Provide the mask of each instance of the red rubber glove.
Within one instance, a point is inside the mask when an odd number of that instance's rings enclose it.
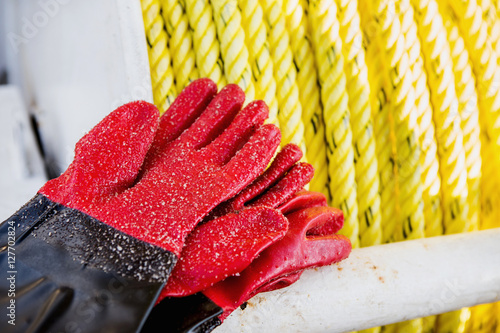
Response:
[[[298,146],[290,144],[284,147],[277,156],[269,168],[250,185],[234,198],[220,205],[218,211],[225,211],[224,215],[199,226],[188,236],[180,259],[173,271],[169,281],[162,291],[158,301],[170,296],[181,297],[190,295],[202,290],[227,277],[243,270],[267,247],[284,236],[288,228],[288,222],[280,212],[271,208],[277,207],[311,180],[314,172],[312,166],[306,163],[294,164],[303,156]],[[260,194],[260,197],[245,208],[245,204]],[[257,204],[265,201],[266,206]]]
[[[234,310],[253,296],[261,292],[269,291],[285,287],[296,281],[304,269],[311,267],[317,267],[331,264],[346,259],[351,250],[351,244],[348,238],[341,235],[317,233],[317,231],[328,230],[335,232],[339,231],[343,224],[343,214],[339,209],[323,206],[317,206],[299,210],[286,215],[289,222],[289,229],[284,238],[274,243],[261,253],[257,259],[237,276],[232,276],[201,292],[224,310],[223,314],[218,317],[222,321]]]
[[[77,143],[75,160],[64,174],[46,184],[39,192],[53,201],[85,213],[108,225],[145,242],[179,255],[186,236],[205,215],[221,202],[233,196],[259,175],[269,162],[280,141],[280,131],[272,125],[265,125],[257,129],[267,116],[268,110],[263,102],[253,102],[239,112],[244,100],[244,93],[235,85],[229,85],[214,97],[216,85],[206,78],[194,82],[184,90],[161,119],[160,126],[140,176],[136,178],[155,134],[158,123],[158,112],[154,106],[144,102],[131,103],[120,108],[107,117]]]
[[[264,170],[279,144],[279,130],[271,125],[261,126],[267,115],[267,108],[263,102],[253,102],[240,111],[244,98],[243,92],[236,85],[229,85],[216,95],[216,85],[208,79],[194,81],[179,97],[160,120],[157,108],[146,102],[129,103],[112,112],[77,143],[75,159],[65,173],[43,186],[38,194],[9,219],[0,231],[3,249],[0,254],[4,261],[10,254],[11,225],[15,227],[16,269],[23,278],[17,280],[16,302],[18,306],[16,331],[66,331],[69,325],[83,332],[107,331],[134,332],[139,330],[166,281],[179,255],[186,235],[219,203],[235,195]],[[81,315],[83,307],[93,310],[93,320]],[[272,211],[268,216],[286,222],[278,212]],[[278,223],[270,233],[279,234],[284,227]],[[6,279],[0,289],[6,293],[10,285]],[[7,306],[10,299],[6,298],[2,304]],[[104,303],[101,291],[106,291]]]
[[[218,206],[208,215],[207,220],[222,216],[230,212],[238,211],[246,207],[266,206],[275,208],[284,203],[312,179],[314,172],[313,167],[307,163],[298,163],[304,154],[296,144],[286,144],[276,156],[271,166],[248,186],[234,197]]]
[[[351,245],[348,238],[334,234],[341,228],[343,221],[343,215],[341,211],[326,206],[326,199],[323,194],[304,191],[293,195],[286,203],[280,206],[289,222],[289,229],[284,238],[275,242],[267,248],[244,270],[196,294],[185,297],[168,297],[154,307],[147,320],[142,332],[153,332],[161,325],[168,323],[169,331],[176,332],[195,332],[206,333],[211,331],[217,326],[235,309],[257,293],[283,288],[298,280],[304,269],[312,267],[330,264],[341,260],[347,257],[351,249]],[[193,246],[186,242],[186,248]],[[207,255],[207,261],[214,257]],[[188,254],[186,264],[190,261]]]

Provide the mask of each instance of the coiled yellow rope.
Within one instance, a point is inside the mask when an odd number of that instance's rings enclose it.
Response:
[[[417,139],[419,134],[416,115],[415,96],[412,73],[410,67],[408,55],[406,51],[405,37],[401,29],[397,39],[390,52],[389,72],[390,82],[394,90],[391,99],[393,106],[394,121],[398,170],[398,185],[400,210],[401,214],[399,223],[402,230],[396,230],[395,240],[422,238],[425,230],[422,195],[421,174],[419,162],[420,158],[420,152]],[[395,17],[392,22],[399,22]],[[410,7],[408,2],[406,9]]]
[[[300,102],[302,106],[302,119],[304,126],[304,137],[307,148],[306,154],[308,162],[314,166],[315,170],[315,174],[313,179],[310,184],[310,190],[321,192],[328,196],[328,167],[326,159],[326,150],[325,127],[320,99],[317,71],[309,35],[307,18],[305,12],[305,4],[300,4],[298,0],[285,0],[283,5],[286,18],[287,29],[292,37],[290,41],[294,63],[297,68],[297,77],[296,82],[299,89]]]
[[[461,126],[463,133],[463,139],[466,162],[468,190],[469,214],[468,218],[471,226],[470,230],[479,230],[480,208],[480,192],[481,170],[482,165],[480,133],[479,112],[477,101],[477,95],[475,89],[476,84],[469,58],[469,54],[465,48],[465,43],[459,32],[458,27],[451,16],[449,11],[443,11],[442,16],[447,32],[447,38],[449,42],[453,64],[453,70],[455,78],[455,85],[459,105],[458,109],[461,119]]]
[[[258,1],[252,1],[238,0],[239,8],[241,9],[242,25],[245,31],[245,37],[246,45],[249,51],[249,63],[251,64],[253,76],[255,84],[256,95],[259,99],[263,99],[269,107],[269,116],[268,121],[279,127],[278,114],[278,102],[276,96],[276,82],[273,75],[273,63],[271,57],[269,43],[267,39],[267,30],[264,22],[262,9]]]
[[[441,199],[441,180],[439,174],[439,160],[437,156],[437,145],[435,137],[435,127],[433,118],[432,107],[430,103],[430,94],[427,83],[427,78],[421,53],[421,46],[417,31],[417,27],[414,17],[414,12],[413,8],[408,1],[402,1],[399,6],[406,5],[399,11],[404,13],[402,21],[402,31],[405,36],[406,48],[409,58],[415,92],[415,101],[417,121],[419,130],[419,135],[418,140],[421,152],[420,159],[422,186],[422,193],[424,205],[425,229],[425,236],[434,236],[443,234]]]
[[[416,19],[424,57],[424,62],[427,74],[433,108],[433,117],[435,122],[438,147],[438,153],[440,160],[440,171],[442,182],[442,192],[445,232],[446,234],[462,232],[468,230],[467,176],[467,171],[465,167],[465,154],[463,146],[463,137],[455,87],[455,81],[453,71],[453,65],[445,28],[440,15],[437,4],[434,0],[427,0],[423,1],[413,1],[417,13]]]
[[[200,77],[207,77],[212,79],[220,87],[225,86],[227,81],[224,76],[222,59],[220,53],[220,45],[217,39],[217,33],[212,11],[211,7],[207,0],[185,0],[187,4],[185,8],[189,22],[190,29],[192,33],[194,51],[196,58],[196,63]]]
[[[359,246],[359,239],[358,211],[356,195],[354,160],[348,103],[348,97],[346,91],[346,79],[344,71],[342,51],[342,44],[339,34],[339,23],[336,17],[337,6],[333,0],[314,0],[309,2],[309,22],[311,27],[312,41],[318,69],[321,91],[321,97],[324,108],[324,115],[328,148],[327,152],[328,156],[329,186],[331,193],[333,205],[342,209],[345,215],[343,234],[349,237],[354,247]]]
[[[416,9],[416,19],[424,57],[424,62],[427,72],[432,104],[438,144],[438,154],[440,161],[440,171],[442,182],[442,199],[443,205],[445,233],[455,233],[468,231],[469,226],[469,212],[467,178],[467,170],[465,166],[465,156],[457,96],[455,88],[455,78],[453,72],[453,65],[450,48],[447,39],[447,33],[439,13],[438,5],[434,0],[418,1],[414,0],[413,3]],[[468,317],[467,310],[460,310],[440,315],[436,321],[436,332],[463,332],[465,325],[464,318]]]
[[[221,53],[224,64],[224,72],[227,79],[228,83],[236,83],[242,88],[246,96],[246,101],[252,101],[255,96],[254,86],[252,79],[251,67],[248,61],[249,55],[245,43],[245,34],[241,22],[241,15],[236,0],[212,0],[213,14],[217,29],[217,35],[220,42]]]
[[[346,74],[346,86],[349,98],[350,121],[352,130],[355,167],[355,178],[357,185],[357,193],[360,246],[376,245],[382,243],[381,214],[379,186],[378,164],[376,158],[376,148],[371,115],[370,96],[370,90],[367,84],[368,78],[368,72],[365,60],[365,53],[362,47],[362,38],[359,15],[357,9],[358,4],[356,0],[336,0],[338,11],[337,15],[340,23],[340,36],[342,40],[342,52],[344,59],[344,70]]]
[[[393,228],[385,233],[387,240],[401,240],[407,238],[417,238],[422,236],[424,231],[424,221],[422,201],[422,191],[420,181],[419,152],[416,139],[418,132],[416,117],[412,116],[411,110],[414,106],[414,93],[412,83],[412,77],[408,64],[408,56],[405,51],[405,41],[401,29],[400,21],[391,2],[383,1],[375,1],[373,5],[373,12],[380,25],[379,43],[384,63],[386,67],[383,71],[385,75],[384,82],[384,88],[387,94],[390,106],[389,115],[393,119],[394,137],[393,157],[395,162],[396,200],[397,217]]]
[[[500,202],[498,190],[500,183],[498,173],[500,162],[500,94],[498,94],[498,82],[500,82],[500,75],[497,57],[492,48],[491,42],[488,37],[486,24],[482,19],[482,11],[474,0],[470,0],[466,4],[459,1],[447,1],[452,9],[469,54],[476,80],[476,91],[478,95],[479,115],[484,140],[482,144],[484,152],[483,156],[487,156],[489,163],[483,163],[481,189],[481,229],[498,226]]]
[[[278,116],[283,142],[292,142],[299,145],[305,154],[307,152],[304,140],[304,126],[302,122],[302,107],[300,103],[299,96],[298,87],[296,82],[297,72],[293,62],[293,56],[290,45],[290,38],[286,28],[286,20],[282,9],[283,5],[281,0],[261,0],[260,2],[264,12],[264,21],[267,27],[269,44],[271,51],[271,55],[274,65],[274,76],[279,89],[277,89],[278,111]]]
[[[359,0],[359,7],[365,9],[359,11],[363,33],[365,37],[368,71],[371,96],[371,105],[374,131],[376,142],[376,153],[378,164],[380,179],[380,190],[382,213],[382,241],[386,242],[393,233],[395,220],[397,212],[396,205],[396,192],[395,165],[393,155],[395,144],[393,125],[392,118],[389,111],[389,104],[387,98],[387,93],[383,85],[384,80],[383,70],[384,64],[381,55],[381,48],[379,39],[381,35],[381,27],[378,19],[373,13],[370,0]]]
[[[191,34],[187,17],[183,6],[176,0],[161,0],[162,14],[164,20],[168,38],[169,49],[172,56],[172,62],[174,73],[174,79],[177,91],[181,91],[189,82],[199,77],[198,71],[196,67],[196,61]]]
[[[167,35],[164,29],[164,22],[160,12],[161,7],[158,0],[141,0],[141,5],[143,13],[143,17],[146,33],[146,37],[148,45],[148,52],[150,64],[151,78],[153,91],[154,101],[160,112],[164,112],[176,96],[176,90],[174,84],[174,78],[168,46]]]

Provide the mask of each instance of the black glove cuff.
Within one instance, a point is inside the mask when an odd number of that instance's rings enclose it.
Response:
[[[163,283],[168,279],[171,269],[175,265],[177,257],[169,251],[147,243],[111,227],[88,215],[77,210],[53,202],[45,196],[38,194],[6,221],[15,221],[18,226],[16,241],[19,242],[30,234],[34,237],[42,239],[47,243],[55,247],[64,249],[83,264],[110,272],[129,278]],[[0,227],[0,234],[4,235],[1,228],[8,228],[7,224],[5,223]],[[6,242],[1,242],[0,246],[5,246]]]
[[[15,325],[10,324],[5,320],[0,322],[0,332],[52,332],[67,331],[90,332],[135,332],[139,330],[175,264],[176,258],[172,253],[125,234],[79,211],[62,206],[41,195],[37,195],[0,226],[0,304],[2,317],[9,319],[9,314],[14,313]],[[14,302],[14,309],[7,308]]]
[[[216,304],[210,299],[200,292],[186,297],[179,298],[169,297],[164,299],[153,308],[142,329],[141,333],[150,333],[159,332],[157,327],[161,327],[166,323],[168,324],[163,332],[178,333],[209,333],[222,323],[218,317],[223,313],[223,309]]]

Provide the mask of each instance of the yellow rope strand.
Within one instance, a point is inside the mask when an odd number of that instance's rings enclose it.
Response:
[[[284,10],[286,18],[287,29],[291,38],[290,43],[295,64],[297,68],[297,77],[296,82],[299,89],[299,96],[302,107],[302,119],[304,126],[304,137],[307,148],[306,154],[308,162],[314,166],[315,170],[315,174],[310,184],[310,190],[321,192],[328,196],[327,185],[328,187],[328,167],[326,159],[326,150],[325,127],[320,99],[320,90],[318,84],[317,69],[316,67],[308,30],[307,17],[305,16],[304,5],[299,4],[299,0],[284,0]]]
[[[384,76],[383,72],[384,62],[381,55],[382,51],[381,43],[379,39],[382,34],[378,18],[370,7],[372,2],[368,0],[359,0],[359,11],[364,38],[366,44],[367,54],[366,60],[368,69],[371,98],[371,105],[375,140],[380,182],[380,190],[382,213],[383,236],[382,241],[386,242],[393,233],[397,216],[397,207],[395,166],[393,154],[395,146],[393,123],[389,108],[386,89],[384,87]]]
[[[406,6],[400,9],[404,16],[402,26],[402,30],[405,36],[406,48],[412,73],[413,85],[415,92],[415,101],[417,120],[419,131],[419,135],[418,140],[421,151],[420,159],[422,187],[422,193],[424,205],[425,229],[425,236],[434,236],[443,234],[441,199],[441,181],[439,173],[439,161],[437,155],[437,145],[435,137],[435,129],[430,101],[430,93],[427,84],[427,76],[425,72],[423,60],[421,56],[421,46],[417,31],[417,27],[414,17],[414,12],[413,8],[408,1],[401,1]]]
[[[311,27],[312,42],[318,68],[322,102],[324,107],[324,116],[326,128],[329,179],[329,187],[332,197],[331,205],[341,208],[345,215],[344,226],[341,233],[349,237],[354,247],[359,247],[358,231],[359,227],[357,219],[358,213],[356,194],[354,159],[351,128],[349,119],[348,98],[346,91],[346,79],[344,71],[342,51],[342,44],[339,34],[339,23],[336,17],[336,3],[332,0],[312,0],[309,5],[309,23]]]
[[[498,94],[498,82],[500,82],[500,74],[497,64],[497,57],[491,46],[491,42],[488,37],[486,24],[482,19],[482,11],[474,0],[470,0],[466,3],[459,1],[448,1],[465,42],[471,61],[476,80],[476,91],[478,96],[479,114],[483,138],[482,145],[482,156],[489,161],[483,164],[481,188],[481,229],[498,226],[500,212],[499,208],[500,202],[498,191],[500,184],[498,173],[500,162],[500,94]]]
[[[467,173],[469,212],[468,220],[471,225],[470,230],[479,230],[480,206],[480,192],[481,170],[482,165],[479,116],[479,111],[477,101],[477,95],[475,89],[476,84],[469,59],[469,55],[465,47],[465,43],[459,32],[458,26],[454,23],[449,11],[443,12],[443,20],[448,33],[447,38],[450,44],[451,56],[452,56],[456,90],[459,106],[459,112],[461,119]]]
[[[495,312],[495,308],[498,303],[494,304],[485,304],[477,305],[471,308],[472,314],[467,326],[467,332],[484,333],[495,332],[495,327],[499,314]]]
[[[500,64],[500,22],[495,5],[489,0],[479,0],[478,5],[482,8],[484,22],[486,22],[489,38],[491,41],[493,49],[496,53],[498,60]]]
[[[455,87],[455,81],[453,71],[453,65],[446,33],[441,16],[439,15],[437,3],[433,0],[412,1],[416,8],[416,19],[424,57],[424,62],[427,73],[434,113],[434,117],[440,162],[440,172],[442,181],[443,207],[445,231],[446,234],[468,231],[467,176],[467,171],[465,167],[465,154],[463,146],[463,135],[460,127],[461,121],[458,112],[458,102]]]
[[[440,16],[437,3],[433,0],[418,1],[414,0],[413,4],[416,9],[416,19],[421,40],[425,66],[429,80],[428,81],[434,113],[433,114],[436,127],[436,135],[438,139],[438,155],[440,159],[440,171],[442,182],[442,191],[445,233],[455,233],[467,231],[469,225],[468,216],[469,212],[467,180],[467,170],[465,166],[465,155],[463,143],[463,135],[460,127],[461,121],[458,111],[458,101],[455,86],[455,79],[453,73],[453,65],[445,27]],[[465,325],[464,318],[468,318],[468,310],[460,310],[440,315],[436,321],[436,332],[463,332]]]
[[[371,116],[370,95],[369,87],[366,83],[368,79],[368,72],[365,60],[365,53],[361,44],[362,38],[359,15],[357,11],[358,4],[356,0],[336,0],[338,11],[337,15],[340,23],[340,34],[342,41],[342,52],[344,59],[344,70],[346,74],[346,86],[349,98],[349,105],[354,151],[355,171],[357,187],[358,217],[360,222],[359,229],[360,246],[376,245],[382,243],[381,214],[378,171],[378,165],[375,154],[376,148]]]
[[[217,33],[215,23],[213,19],[212,9],[207,0],[186,0],[186,11],[193,40],[193,46],[196,59],[196,66],[198,69],[200,77],[207,77],[213,80],[220,88],[226,85],[226,80],[223,73],[223,65],[220,53],[220,46],[217,37]]]
[[[176,91],[174,83],[173,71],[171,65],[171,58],[168,49],[167,33],[164,29],[164,22],[160,12],[160,5],[158,0],[141,0],[142,10],[148,48],[154,102],[162,114],[165,111],[176,96]]]
[[[304,126],[302,122],[302,107],[300,103],[299,96],[298,87],[296,82],[297,72],[293,62],[293,56],[290,45],[290,39],[286,27],[286,23],[285,16],[282,10],[283,6],[281,0],[262,0],[260,1],[264,14],[264,21],[267,26],[269,44],[274,67],[274,76],[277,84],[278,116],[282,134],[282,142],[291,142],[299,145],[306,154],[306,148],[304,140]]]
[[[169,49],[172,56],[172,62],[174,73],[174,80],[176,84],[177,91],[181,91],[189,82],[200,77],[196,68],[196,61],[191,34],[187,17],[184,9],[185,5],[176,0],[161,0],[162,13],[169,40]]]
[[[420,151],[417,140],[419,133],[416,114],[415,97],[412,73],[409,64],[409,58],[406,49],[404,34],[400,30],[400,34],[394,46],[390,61],[390,83],[394,90],[391,100],[394,104],[394,122],[397,147],[398,179],[398,184],[400,199],[402,233],[398,232],[394,239],[398,240],[422,238],[424,236],[425,224],[423,210],[421,175],[419,162],[420,158]],[[397,54],[402,46],[402,55]],[[406,7],[410,7],[409,2]]]
[[[280,127],[277,115],[278,111],[278,104],[276,96],[276,82],[273,75],[273,63],[271,57],[269,45],[267,38],[268,33],[264,22],[262,9],[258,1],[237,0],[241,10],[242,26],[244,28],[246,45],[249,52],[249,61],[251,65],[255,85],[256,97],[265,101],[269,108],[269,116],[268,121]]]
[[[393,154],[396,165],[396,192],[398,213],[394,228],[388,240],[397,240],[410,239],[422,237],[424,232],[424,222],[422,196],[422,188],[420,182],[421,173],[419,163],[419,152],[416,139],[418,134],[416,118],[411,111],[414,107],[414,90],[412,84],[412,76],[408,64],[408,56],[405,51],[405,40],[401,30],[400,20],[395,12],[395,8],[391,8],[391,2],[385,1],[377,1],[374,7],[375,13],[379,13],[378,19],[381,25],[380,39],[385,63],[387,67],[384,71],[386,76],[384,80],[392,115],[394,124],[395,148]]]
[[[252,101],[255,96],[254,86],[252,80],[251,66],[248,62],[249,55],[245,43],[245,34],[242,27],[241,20],[241,15],[236,0],[213,0],[212,3],[214,19],[216,23],[217,31],[217,35],[220,42],[221,53],[224,64],[224,72],[227,79],[228,83],[235,83],[239,85],[245,93],[246,97],[246,101]]]

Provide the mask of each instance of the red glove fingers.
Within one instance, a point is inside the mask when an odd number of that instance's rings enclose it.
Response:
[[[133,183],[137,175],[153,139],[158,123],[159,113],[154,105],[144,102],[135,102],[121,106],[106,117],[77,142],[75,149],[75,158],[67,170],[59,177],[49,181],[40,189],[39,193],[43,194],[55,202],[84,211],[88,207],[107,196],[121,193]]]
[[[244,102],[245,96],[241,88],[234,84],[229,84],[222,89],[214,98],[196,121],[180,135],[179,140],[195,149],[200,149],[212,141],[221,134],[223,130],[229,126],[238,112],[239,112]]]
[[[214,163],[221,164],[227,163],[246,142],[259,126],[263,124],[268,115],[268,109],[266,104],[262,101],[253,101],[246,106],[236,117],[232,124],[216,139],[208,146],[206,148],[207,158],[211,159]]]
[[[209,222],[198,227],[187,237],[182,255],[158,301],[167,296],[186,296],[197,292],[231,275],[238,273],[248,266],[263,249],[284,236],[288,228],[288,222],[284,216],[274,209],[260,207],[247,209],[238,214],[230,214]]]
[[[294,164],[302,157],[302,153],[299,147],[293,144],[287,144],[277,155],[268,169],[257,178],[248,186],[233,198],[217,206],[204,220],[213,219],[231,212],[243,209],[246,205],[250,206],[252,200],[259,196],[259,200],[268,206],[274,208],[285,201],[290,196],[308,183],[312,177],[314,172],[312,166],[304,164],[299,167]],[[297,169],[289,176],[284,175],[292,169]],[[278,194],[278,190],[283,192]],[[271,190],[274,185],[276,188]]]
[[[327,202],[326,197],[322,193],[303,190],[301,190],[290,197],[285,203],[278,207],[278,208],[283,214],[287,215],[298,210],[303,209],[308,207],[323,206],[327,206]]]
[[[345,259],[351,251],[351,244],[346,237],[339,235],[309,235],[308,231],[326,224],[336,225],[336,229],[341,228],[338,224],[342,213],[337,209],[319,206],[297,211],[287,216],[289,223],[289,230],[283,239],[275,243],[262,252],[257,259],[237,276],[232,276],[202,291],[206,296],[224,309],[224,314],[218,318],[222,320],[241,304],[260,291],[275,289],[281,285],[286,285],[287,277],[292,282],[304,268],[327,265]]]
[[[266,234],[268,230],[262,230],[258,233],[254,232],[252,223],[257,222],[256,217],[252,217],[249,213],[257,214],[255,208],[245,208],[237,215],[232,211],[228,212],[220,218],[214,219],[196,228],[188,237],[180,259],[173,271],[171,278],[162,293],[160,300],[167,296],[187,296],[203,289],[210,285],[242,270],[249,265],[258,254],[272,243],[263,241],[256,246],[251,246],[254,239],[259,240],[264,237],[275,240],[279,239]],[[305,185],[312,176],[313,171],[312,166],[306,164],[292,165],[301,155],[300,149],[294,145],[287,145],[277,156],[268,170],[261,175],[258,179],[239,194],[247,192],[248,188],[259,189],[251,192],[256,195],[261,194],[260,199],[269,203],[269,207],[277,206],[284,196],[277,192],[278,190],[287,195],[297,191],[296,187]],[[241,253],[221,261],[220,253],[232,253],[236,243]],[[267,227],[270,222],[276,223],[271,218],[268,222],[260,221],[262,228]],[[229,224],[236,221],[239,226],[235,227]],[[279,180],[290,167],[291,169],[283,178]],[[262,184],[270,187],[269,189],[259,186]],[[211,267],[220,267],[215,272]],[[231,205],[225,205],[226,208],[231,209]],[[258,207],[266,212],[267,208]],[[245,202],[241,202],[241,206],[245,206]],[[243,223],[248,218],[248,224]],[[216,237],[211,237],[215,231]],[[217,251],[212,248],[217,245]],[[252,199],[252,195],[245,198]]]
[[[42,188],[40,192],[54,201],[83,212],[104,223],[143,241],[179,255],[186,236],[207,213],[221,202],[235,195],[265,169],[279,144],[280,134],[276,126],[266,125],[253,132],[260,120],[267,112],[267,107],[238,113],[244,99],[241,89],[234,85],[229,85],[213,98],[215,86],[208,80],[197,80],[181,94],[181,100],[173,104],[162,119],[160,131],[173,130],[171,135],[159,131],[154,142],[154,152],[149,155],[139,179],[135,179],[154,136],[158,121],[158,112],[154,106],[144,102],[131,103],[113,112],[77,145],[77,158],[65,174]],[[230,148],[217,144],[212,145],[226,128],[229,133],[247,138],[236,143],[243,147],[236,152],[234,146]],[[215,154],[224,155],[224,161],[213,161],[209,158]],[[239,126],[245,122],[253,125]],[[182,124],[173,124],[174,119]],[[189,98],[199,98],[195,102]],[[198,115],[208,102],[207,107]]]
[[[274,186],[270,189],[262,196],[251,202],[248,206],[252,207],[257,206],[261,206],[276,207],[283,203],[306,184],[310,182],[314,174],[314,168],[309,163],[298,163],[292,167],[286,175]]]
[[[185,88],[161,117],[159,127],[154,140],[150,154],[148,154],[148,159],[154,156],[164,149],[167,144],[175,139],[199,117],[217,93],[217,87],[215,83],[209,79],[203,78],[194,81]]]
[[[302,158],[303,154],[299,147],[294,144],[286,144],[276,156],[270,167],[247,187],[227,203],[225,203],[226,208],[224,210],[228,211],[232,210],[233,211],[242,209],[244,205],[268,189],[282,178],[294,165],[297,162]],[[301,189],[308,181],[298,188]]]

